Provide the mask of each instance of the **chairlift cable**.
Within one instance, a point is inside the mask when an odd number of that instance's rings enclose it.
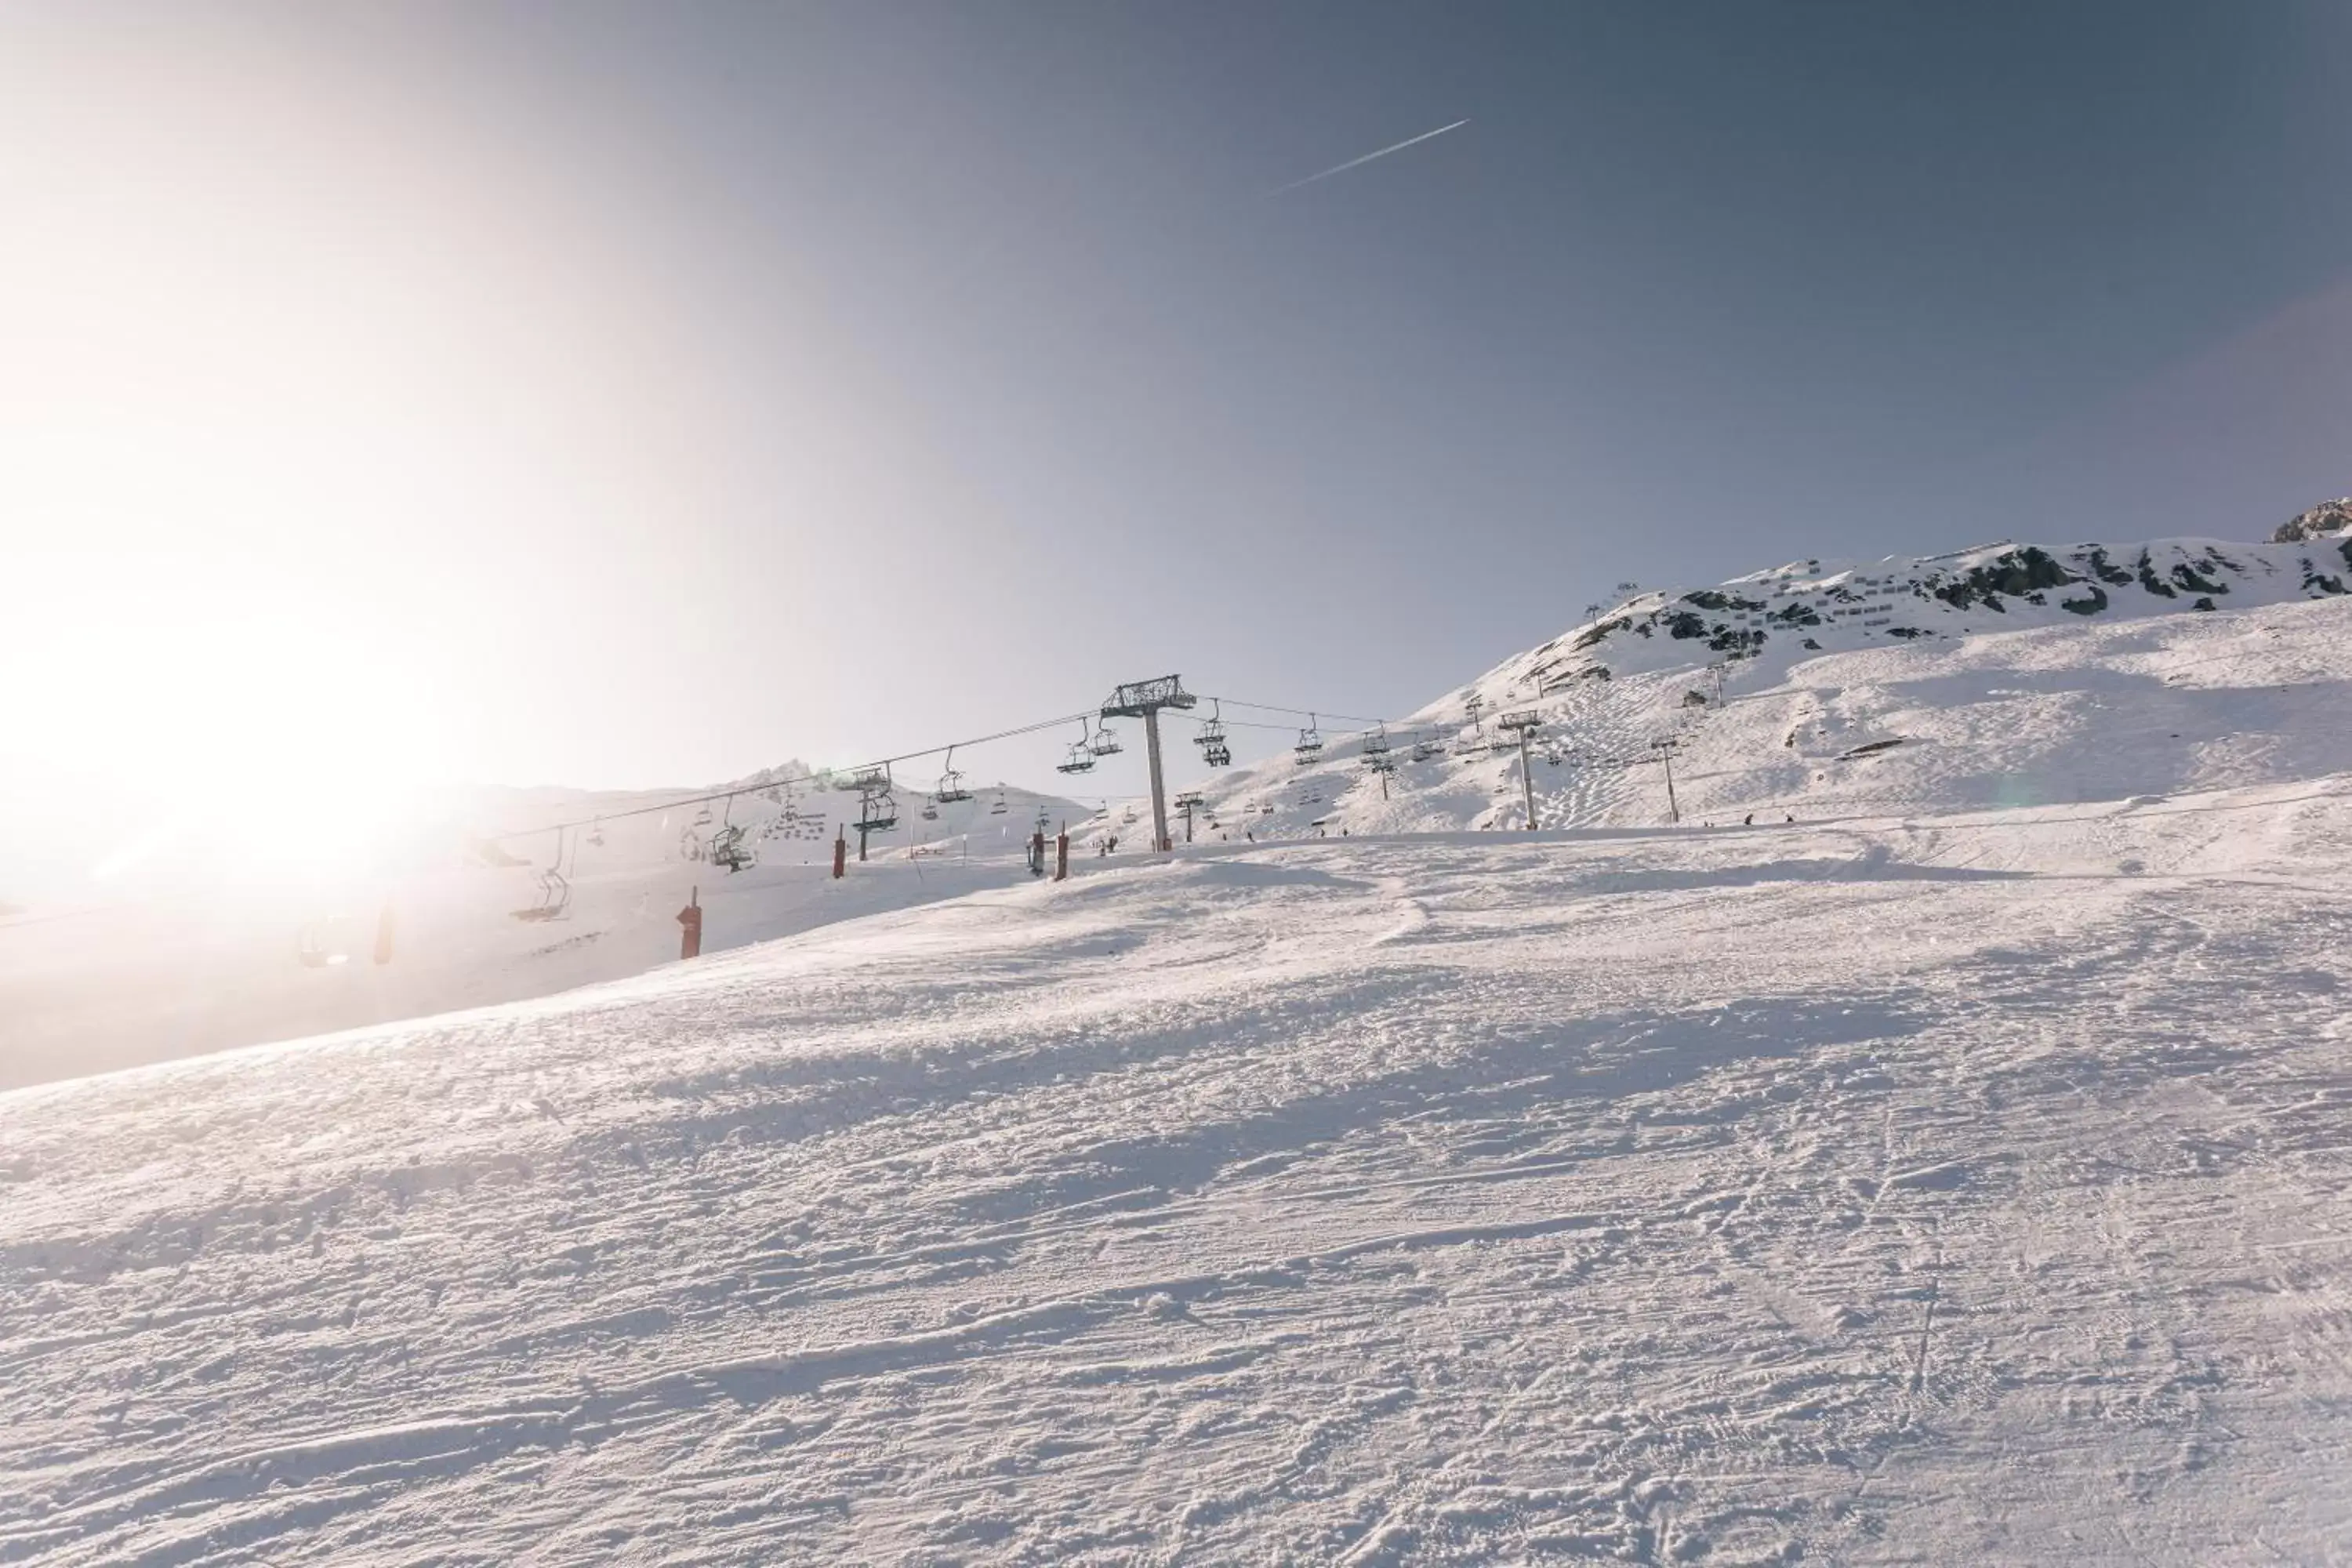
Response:
[[[523,829],[509,830],[474,836],[477,842],[492,843],[530,837],[547,831],[550,826],[571,828],[599,821],[612,821],[672,811],[687,806],[726,801],[774,785],[819,782],[832,774],[851,773],[865,768],[883,768],[899,763],[941,754],[959,747],[971,747],[1034,733],[1092,717],[1091,710],[1022,726],[975,738],[959,740],[843,768],[793,774],[770,774],[765,780],[687,796],[670,798],[658,804]]]

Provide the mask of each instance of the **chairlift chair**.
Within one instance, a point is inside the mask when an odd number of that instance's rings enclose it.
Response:
[[[990,809],[990,816],[1006,815],[1009,809],[1003,788],[1000,784]]]
[[[1318,759],[1323,744],[1314,715],[1310,714],[1310,724],[1302,730],[1294,747],[1294,753],[1298,765],[1306,765]]]
[[[1201,748],[1204,764],[1213,768],[1231,765],[1232,754],[1226,734],[1221,721],[1221,703],[1213,699],[1213,715],[1209,720],[1201,721],[1194,740]]]
[[[1073,775],[1091,771],[1097,760],[1093,748],[1091,732],[1087,721],[1081,717],[1081,740],[1071,742],[1065,761],[1056,765],[1057,771]]]
[[[755,861],[754,850],[746,841],[746,833],[743,827],[730,824],[721,828],[712,838],[709,851],[709,862],[722,867],[731,874],[751,866]]]
[[[973,797],[961,784],[962,774],[952,767],[953,748],[950,747],[947,753],[944,770],[934,795],[935,802],[944,805],[969,801]]]
[[[1097,724],[1089,745],[1090,750],[1097,758],[1117,754],[1122,752],[1123,748],[1115,732],[1107,725]]]
[[[560,919],[567,912],[572,892],[570,881],[563,872],[564,856],[563,831],[558,828],[555,852],[549,866],[539,872],[540,899],[534,906],[510,911],[511,918],[528,922],[539,922]]]

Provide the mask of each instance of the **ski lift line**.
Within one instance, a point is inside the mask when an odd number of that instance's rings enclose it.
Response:
[[[1229,719],[1224,721],[1229,728],[1235,726],[1271,731],[1296,735],[1299,727],[1294,724],[1288,724]],[[1358,734],[1369,734],[1374,732],[1370,728],[1363,731],[1330,731],[1332,739],[1340,739]]]
[[[1326,710],[1304,710],[1282,705],[1255,702],[1227,697],[1216,697],[1207,693],[1201,693],[1214,701],[1234,703],[1238,707],[1290,715],[1294,717],[1328,717],[1371,727],[1392,723],[1393,720],[1357,715]]]
[[[526,828],[474,836],[478,842],[494,843],[531,837],[559,828],[566,829],[677,810],[686,806],[731,800],[742,795],[756,794],[770,787],[815,782],[841,773],[853,773],[862,768],[878,768],[1036,732],[1091,717],[1091,711],[1055,718],[972,739],[966,739],[868,762],[847,768],[795,774],[771,773],[766,778],[725,789],[675,798],[646,806],[602,813],[597,816]]]

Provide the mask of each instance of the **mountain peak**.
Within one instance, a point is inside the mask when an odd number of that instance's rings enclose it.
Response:
[[[2325,501],[2281,525],[2273,535],[2272,543],[2293,543],[2344,533],[2352,529],[2352,498],[2342,498]]]

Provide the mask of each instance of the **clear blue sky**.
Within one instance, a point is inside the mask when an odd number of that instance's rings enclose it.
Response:
[[[315,743],[351,766],[395,747],[432,772],[597,785],[701,781],[784,757],[848,761],[1078,708],[1119,679],[1179,669],[1202,689],[1361,712],[1402,712],[1567,625],[1613,581],[1704,582],[1797,556],[1929,552],[1996,537],[2252,536],[2351,481],[2352,139],[2338,104],[2352,61],[2352,9],[2296,4],[1059,5],[0,5],[0,181],[15,258],[0,261],[0,522],[19,568],[0,595],[49,655],[38,682],[19,666],[16,763],[85,750],[119,772],[214,747],[215,772]],[[1285,183],[1465,116],[1461,130],[1278,196]],[[1050,744],[971,766],[1050,784]]]

